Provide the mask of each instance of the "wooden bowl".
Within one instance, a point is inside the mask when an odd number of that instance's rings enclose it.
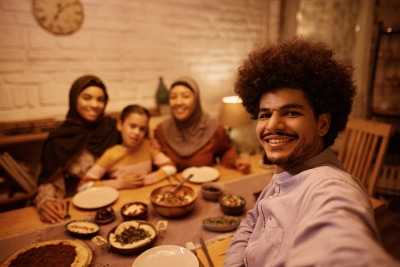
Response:
[[[162,216],[169,218],[181,217],[186,215],[194,209],[197,198],[197,191],[192,188],[188,186],[183,185],[180,189],[175,192],[174,197],[170,198],[165,193],[172,190],[176,185],[168,185],[166,186],[158,187],[151,192],[150,200],[156,212]]]

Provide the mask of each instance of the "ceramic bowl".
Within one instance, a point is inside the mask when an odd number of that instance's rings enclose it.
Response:
[[[192,187],[184,185],[171,196],[167,192],[171,191],[176,185],[168,185],[166,186],[158,187],[151,192],[150,200],[156,212],[162,216],[169,218],[180,217],[186,215],[194,209],[197,198],[197,191],[192,188]]]
[[[147,204],[146,204],[142,202],[130,202],[122,206],[120,211],[122,216],[125,220],[144,220],[147,218],[148,208]]]
[[[80,238],[88,239],[93,237],[99,233],[100,228],[96,223],[86,220],[75,220],[67,223],[65,226],[66,231],[71,235],[75,237]]]
[[[223,215],[225,216],[219,216],[211,217],[204,219],[203,220],[203,224],[204,228],[210,231],[219,232],[226,232],[235,230],[239,225],[240,223],[240,217],[230,216]]]
[[[145,221],[137,220],[129,220],[131,221],[126,221],[113,228],[108,235],[108,243],[113,251],[119,254],[125,255],[129,255],[138,254],[142,252],[152,246],[155,241],[157,237],[157,230],[152,224]]]
[[[211,201],[217,202],[224,191],[224,187],[222,184],[218,183],[205,183],[201,185],[201,192],[204,199]]]
[[[101,208],[95,212],[94,221],[98,224],[106,224],[110,223],[115,220],[115,213],[112,207],[103,207],[105,208]]]
[[[220,196],[219,201],[220,206],[224,214],[229,215],[240,215],[244,212],[245,204],[246,206],[246,201],[242,196],[235,194],[229,193],[225,193]]]

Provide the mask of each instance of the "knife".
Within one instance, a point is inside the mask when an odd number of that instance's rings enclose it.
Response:
[[[200,238],[200,243],[203,251],[207,259],[209,266],[210,267],[214,267],[214,265],[208,252],[205,242],[203,238]]]

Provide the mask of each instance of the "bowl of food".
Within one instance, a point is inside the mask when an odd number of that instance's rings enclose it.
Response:
[[[97,210],[95,214],[94,221],[98,224],[107,224],[115,220],[115,215],[114,211],[112,207],[105,207]]]
[[[242,196],[235,194],[229,193],[225,193],[220,196],[219,201],[220,206],[224,214],[229,215],[240,215],[244,212],[245,204],[246,206],[246,201]]]
[[[86,220],[75,220],[67,223],[65,226],[66,231],[71,235],[78,238],[83,238],[88,239],[93,237],[99,233],[100,228],[96,223]]]
[[[218,183],[205,183],[201,185],[201,192],[204,199],[211,201],[217,202],[224,191],[224,187],[222,184]]]
[[[145,220],[147,216],[148,210],[147,204],[146,204],[142,202],[130,202],[132,203],[127,203],[121,207],[121,213],[122,217],[126,220]]]
[[[131,221],[126,221],[120,224],[111,230],[108,235],[108,243],[113,251],[120,254],[125,255],[129,255],[138,254],[142,252],[148,248],[152,246],[157,236],[157,231],[155,227],[151,224],[145,221],[135,220],[129,220]]]
[[[162,216],[170,218],[179,217],[186,215],[194,209],[197,198],[197,191],[192,188],[193,187],[183,185],[179,189],[174,192],[171,192],[175,185],[168,185],[166,186],[158,187],[151,192],[150,200],[156,212]]]
[[[204,228],[210,231],[219,232],[226,232],[235,230],[239,225],[240,223],[240,218],[235,216],[228,216],[224,215],[222,216],[209,217],[204,219],[203,220],[203,224]]]

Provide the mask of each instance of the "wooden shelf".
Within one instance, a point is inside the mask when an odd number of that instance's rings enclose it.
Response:
[[[45,141],[48,135],[48,132],[44,132],[42,133],[24,134],[16,135],[4,136],[0,137],[0,146],[4,146],[18,144],[30,142]]]

